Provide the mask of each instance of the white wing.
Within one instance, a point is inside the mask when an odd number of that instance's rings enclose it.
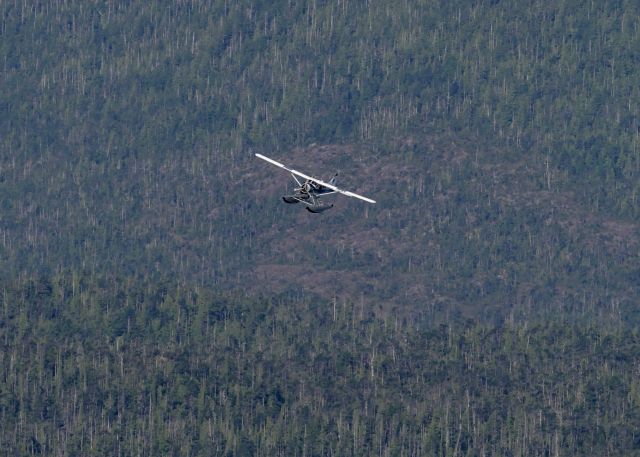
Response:
[[[293,174],[314,182],[319,184],[336,192],[338,192],[347,196],[357,198],[365,201],[371,203],[376,203],[376,201],[352,192],[347,191],[340,189],[333,185],[295,170],[287,167],[279,162],[257,153],[255,155],[259,158],[288,171]]]

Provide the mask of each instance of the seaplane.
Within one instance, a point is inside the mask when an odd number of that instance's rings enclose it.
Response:
[[[312,213],[320,213],[332,208],[334,204],[326,204],[321,201],[321,197],[328,195],[337,193],[362,200],[375,205],[376,201],[358,194],[338,188],[335,184],[337,176],[337,173],[327,182],[290,168],[277,161],[256,152],[255,156],[269,163],[287,171],[291,174],[297,185],[294,189],[292,194],[282,196],[284,203],[293,204],[301,203],[305,205],[307,210]],[[302,182],[299,178],[302,178]]]

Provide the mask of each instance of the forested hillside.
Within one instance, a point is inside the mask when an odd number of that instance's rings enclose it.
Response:
[[[311,0],[111,1],[59,0],[46,1],[0,0],[0,449],[7,455],[423,456],[640,455],[639,323],[640,281],[640,129],[640,6],[634,1]],[[339,171],[340,185],[378,200],[376,206],[341,198],[330,212],[314,215],[280,200],[290,181],[287,174],[252,157],[258,151],[322,178]]]
[[[231,289],[240,287],[342,299],[385,302],[406,310],[454,310],[494,316],[564,307],[575,313],[633,314],[638,298],[638,202],[640,158],[637,142],[639,16],[635,2],[384,2],[273,2],[225,1],[203,2],[4,2],[0,3],[0,271],[7,278],[60,271],[119,272],[154,277],[177,275],[181,280]],[[371,194],[381,203],[371,208],[339,201],[342,209],[316,218],[276,205],[288,177],[255,165],[252,152],[264,152],[320,175],[340,169],[344,185]]]
[[[0,444],[5,455],[272,456],[512,455],[517,456],[579,455],[637,455],[640,451],[639,332],[593,325],[537,324],[507,324],[497,329],[469,321],[436,326],[427,321],[375,317],[373,309],[355,304],[331,306],[313,301],[290,302],[267,298],[250,301],[204,289],[188,289],[171,283],[149,284],[130,278],[113,278],[106,282],[72,274],[16,283],[3,283],[0,322]]]

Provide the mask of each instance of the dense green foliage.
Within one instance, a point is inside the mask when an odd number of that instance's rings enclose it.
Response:
[[[407,321],[393,317],[377,317],[366,307],[349,303],[292,302],[270,299],[247,300],[169,284],[155,286],[134,279],[101,281],[73,274],[3,285],[0,331],[0,441],[6,455],[225,455],[232,456],[371,455],[514,455],[637,455],[640,451],[640,382],[637,364],[640,346],[639,333],[577,325],[507,325],[496,328],[469,322],[435,326],[423,321]]]
[[[593,197],[614,203],[623,213],[638,215],[638,116],[640,77],[636,63],[640,46],[640,13],[634,1],[490,2],[481,1],[341,2],[240,1],[210,2],[53,2],[30,4],[2,2],[1,46],[3,99],[2,148],[46,161],[71,148],[75,157],[102,163],[135,156],[146,158],[204,148],[210,152],[252,146],[287,148],[295,144],[378,139],[393,134],[405,135],[437,128],[489,141],[496,136],[499,144],[549,156],[565,171],[595,186]]]
[[[640,271],[640,163],[638,113],[640,98],[640,12],[636,1],[610,1],[316,0],[108,1],[60,0],[37,2],[0,0],[0,450],[9,455],[386,455],[482,456],[640,455],[639,335]],[[376,207],[337,199],[333,212],[318,216],[278,203],[286,177],[256,164],[252,152],[268,153],[320,176],[341,168],[345,186],[377,198]]]
[[[68,268],[97,272],[123,271],[149,276],[178,275],[181,279],[228,288],[245,286],[264,270],[289,287],[299,287],[301,274],[315,293],[390,302],[412,309],[433,306],[479,311],[572,308],[580,315],[604,309],[633,316],[638,299],[637,280],[640,269],[637,193],[640,156],[637,145],[639,17],[635,2],[342,1],[338,2],[243,1],[107,2],[61,1],[0,3],[0,273],[9,278]],[[274,202],[282,188],[270,184],[284,175],[259,171],[249,154],[258,150],[290,161],[293,146],[304,146],[298,164],[321,175],[342,166],[348,185],[372,194],[381,203],[371,210],[355,205],[328,217],[309,219]],[[310,142],[341,144],[346,148],[319,165],[322,149],[305,147]],[[289,264],[300,264],[299,272],[285,269]],[[256,288],[277,289],[263,281]]]

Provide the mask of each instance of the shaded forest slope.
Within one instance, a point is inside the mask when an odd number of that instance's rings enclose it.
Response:
[[[637,330],[547,322],[503,325],[497,328],[472,322],[435,326],[427,319],[376,318],[370,307],[347,303],[332,307],[317,301],[246,300],[200,288],[194,289],[122,278],[107,281],[75,275],[57,275],[19,283],[1,282],[0,313],[0,442],[5,453],[13,455],[97,455],[237,456],[343,455],[350,456],[393,455],[632,455],[640,450],[640,392],[638,364],[640,342]]]
[[[584,202],[581,194],[559,188],[555,172],[542,163],[515,157],[507,159],[470,143],[462,144],[450,140],[425,138],[402,146],[405,156],[391,155],[375,156],[355,147],[329,146],[298,149],[277,158],[290,161],[294,166],[329,175],[333,166],[342,169],[344,185],[378,199],[374,206],[337,196],[335,208],[319,216],[278,201],[290,177],[276,168],[256,162],[241,181],[252,183],[255,202],[247,203],[247,211],[267,220],[249,234],[253,251],[243,268],[243,287],[282,292],[291,287],[321,294],[327,301],[333,298],[385,302],[405,310],[416,309],[438,315],[449,309],[483,316],[530,316],[558,309],[575,316],[603,313],[620,318],[638,318],[634,305],[640,299],[634,279],[640,271],[639,245],[640,224],[606,216]]]
[[[487,2],[481,1],[292,3],[283,1],[146,2],[92,3],[73,1],[33,3],[2,2],[0,13],[0,272],[9,279],[66,270],[158,277],[174,275],[193,284],[252,289],[291,294],[316,293],[328,300],[387,302],[390,307],[434,313],[443,310],[493,316],[528,315],[546,309],[565,308],[574,315],[633,316],[632,304],[637,303],[639,184],[638,118],[640,75],[636,63],[640,42],[640,17],[635,2]],[[381,200],[374,208],[340,200],[333,211],[316,219],[277,203],[286,176],[258,167],[251,153],[262,152],[319,174],[342,170],[343,184]]]

